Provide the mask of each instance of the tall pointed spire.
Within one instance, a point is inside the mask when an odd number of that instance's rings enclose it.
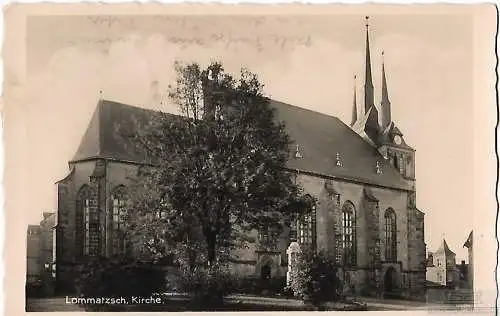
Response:
[[[366,62],[364,92],[365,106],[365,112],[368,116],[365,127],[364,132],[373,140],[371,141],[377,142],[379,137],[380,127],[378,120],[378,111],[374,104],[374,95],[372,78],[370,49],[368,16],[366,16]]]
[[[387,85],[385,68],[384,55],[384,51],[382,51],[382,92],[381,99],[382,129],[385,129],[392,122],[391,113],[391,105],[388,94],[388,90]]]
[[[371,65],[370,47],[369,36],[369,26],[368,22],[370,17],[366,16],[366,49],[365,74],[365,86],[364,84],[365,94],[365,112],[366,114],[374,104],[374,98],[372,78]]]
[[[352,115],[351,126],[352,126],[356,123],[357,119],[357,113],[358,111],[357,106],[356,89],[356,75],[354,75],[354,87],[353,104]]]

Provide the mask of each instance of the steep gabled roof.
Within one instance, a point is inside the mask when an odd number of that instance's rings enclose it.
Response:
[[[389,164],[375,148],[369,144],[348,126],[337,118],[270,99],[270,104],[275,110],[276,121],[284,122],[288,133],[293,141],[291,152],[293,153],[297,144],[303,158],[297,159],[291,158],[288,163],[288,168],[321,175],[335,177],[407,191],[410,187],[395,168]],[[141,164],[148,161],[146,155],[133,144],[133,140],[121,137],[117,129],[118,125],[133,134],[135,128],[134,121],[145,122],[157,112],[102,99],[97,107],[86,132],[74,157],[73,162],[95,158],[111,159],[132,162]],[[336,166],[336,158],[338,152],[343,166]],[[376,172],[377,161],[380,167],[381,173]]]
[[[149,161],[144,151],[139,149],[129,135],[136,134],[137,123],[145,125],[155,112],[155,111],[132,106],[117,102],[106,100],[100,100],[93,115],[76,153],[71,161],[72,162],[97,158],[118,160],[137,163],[144,163]]]
[[[437,253],[442,253],[444,252],[446,256],[450,255],[454,255],[456,254],[452,251],[450,249],[447,244],[447,243],[444,238],[441,245],[436,252]]]

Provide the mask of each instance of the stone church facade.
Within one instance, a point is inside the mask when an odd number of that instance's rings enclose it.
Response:
[[[269,235],[266,231],[254,232],[255,242],[247,248],[233,252],[232,270],[237,275],[260,277],[285,277],[289,265],[287,252],[291,244],[324,251],[344,267],[343,279],[347,285],[346,289],[360,294],[397,293],[413,297],[424,294],[426,274],[426,254],[424,238],[424,213],[416,208],[415,163],[415,150],[405,143],[404,136],[392,119],[384,65],[382,69],[383,82],[380,120],[378,110],[374,103],[368,27],[366,37],[366,67],[363,104],[358,104],[354,94],[353,117],[349,125],[336,118],[270,99],[277,120],[284,121],[293,143],[287,169],[301,185],[314,203],[309,212],[285,230],[276,242],[269,243]],[[71,288],[78,266],[93,256],[110,256],[123,251],[123,241],[120,235],[119,213],[127,197],[127,187],[142,165],[150,163],[150,158],[117,135],[116,125],[133,127],[135,120],[146,120],[152,111],[106,100],[100,100],[74,157],[69,163],[69,174],[57,183],[58,197],[58,221],[56,231],[56,279],[60,288]]]

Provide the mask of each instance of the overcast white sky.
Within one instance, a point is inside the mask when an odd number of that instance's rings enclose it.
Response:
[[[54,210],[56,206],[55,182],[67,175],[67,163],[72,157],[86,128],[99,96],[98,91],[102,89],[104,98],[151,108],[155,106],[155,96],[161,95],[173,78],[172,63],[177,59],[205,63],[212,59],[222,60],[228,72],[236,72],[243,66],[258,74],[268,94],[276,99],[338,117],[345,122],[350,122],[353,90],[353,74],[358,73],[357,89],[360,101],[364,67],[365,15],[349,15],[244,17],[228,16],[118,16],[108,19],[85,16],[29,17],[27,27],[27,54],[28,140],[30,145],[29,186],[30,195],[28,221],[37,224],[43,211]],[[472,228],[473,199],[470,191],[473,177],[472,127],[473,88],[472,75],[472,20],[466,15],[413,14],[409,15],[380,15],[371,17],[372,66],[377,104],[380,99],[381,53],[384,49],[389,94],[392,104],[392,116],[408,143],[416,149],[417,202],[419,209],[426,213],[425,232],[428,250],[435,251],[444,237],[459,260],[467,258],[462,246]]]

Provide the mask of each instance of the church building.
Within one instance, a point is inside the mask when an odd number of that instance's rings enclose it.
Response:
[[[381,101],[378,108],[375,104],[370,51],[369,30],[366,26],[366,62],[363,103],[359,104],[355,92],[351,122],[345,123],[335,117],[276,101],[270,100],[277,121],[283,121],[293,143],[287,169],[301,185],[314,202],[309,212],[285,230],[277,243],[266,242],[269,236],[265,231],[255,232],[255,243],[248,248],[235,251],[232,261],[233,272],[239,275],[259,277],[287,277],[290,251],[298,251],[307,247],[327,253],[344,268],[344,281],[350,290],[358,294],[397,293],[409,297],[423,295],[426,281],[426,246],[424,240],[424,214],[416,207],[415,150],[405,142],[404,135],[393,120],[385,65],[382,65]],[[118,232],[121,224],[119,215],[127,196],[127,187],[141,165],[150,164],[151,159],[118,136],[116,125],[133,127],[135,120],[147,120],[153,111],[106,100],[100,100],[74,157],[69,161],[69,174],[57,183],[58,197],[56,244],[57,282],[63,288],[71,287],[78,266],[92,256],[110,256],[123,250],[122,238]]]

